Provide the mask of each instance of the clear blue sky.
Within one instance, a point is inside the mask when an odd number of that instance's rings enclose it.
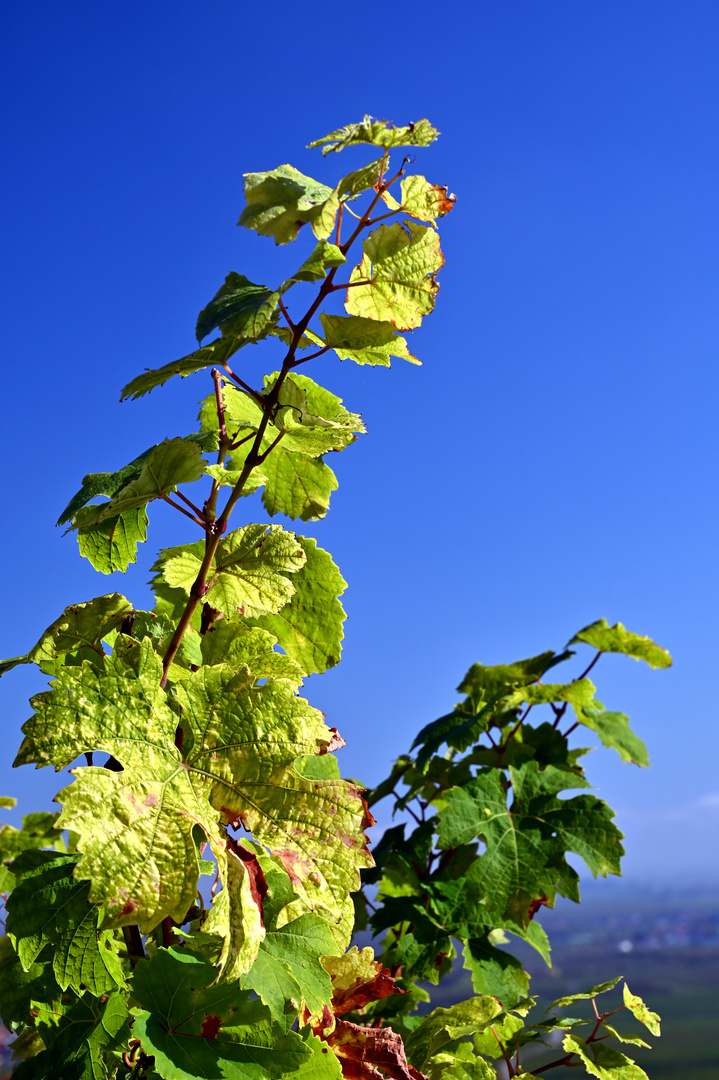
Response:
[[[306,683],[307,696],[349,740],[340,760],[345,774],[376,782],[419,727],[452,707],[456,685],[472,661],[503,662],[562,645],[577,629],[602,615],[655,638],[675,655],[673,670],[653,673],[624,658],[604,658],[595,673],[604,704],[627,711],[650,748],[654,768],[645,774],[601,749],[588,767],[628,835],[628,875],[700,878],[708,871],[719,818],[716,706],[717,508],[717,358],[719,339],[719,4],[694,0],[498,0],[443,6],[421,0],[387,6],[276,2],[264,8],[227,0],[105,3],[8,0],[3,24],[3,380],[0,560],[6,587],[0,656],[23,653],[67,604],[115,590],[146,604],[148,567],[159,547],[196,537],[180,518],[152,507],[150,541],[127,578],[100,579],[53,523],[86,472],[118,468],[156,440],[191,430],[197,401],[208,390],[202,375],[167,386],[138,403],[119,404],[119,390],[133,375],[191,352],[195,317],[231,269],[270,285],[282,280],[299,255],[234,226],[242,204],[242,174],[288,162],[323,180],[365,158],[322,159],[306,142],[367,112],[400,123],[426,116],[444,132],[439,143],[418,155],[423,171],[458,194],[457,208],[442,228],[446,262],[436,311],[410,341],[425,367],[370,371],[324,358],[312,373],[366,417],[370,433],[335,462],[341,485],[327,520],[311,528],[350,581],[345,659],[337,670]],[[44,685],[37,673],[22,668],[2,679],[3,760],[0,790],[20,797],[23,812],[46,805],[65,780],[49,771],[10,770],[30,694]],[[271,361],[261,346],[247,355],[245,374],[256,379]],[[248,520],[266,520],[263,509],[247,501]]]

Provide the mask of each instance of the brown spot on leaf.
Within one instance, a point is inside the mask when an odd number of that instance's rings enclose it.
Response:
[[[528,914],[529,919],[532,920],[542,906],[548,905],[548,899],[546,893],[541,896],[541,897],[534,899],[530,902]]]
[[[120,918],[132,913],[139,907],[138,902],[132,898],[128,898],[122,908],[118,913],[117,917]]]
[[[158,806],[160,801],[159,797],[157,793],[152,792],[147,796],[142,805],[145,807],[154,807]]]
[[[201,1037],[208,1039],[215,1039],[222,1025],[222,1021],[221,1017],[213,1014],[206,1014],[201,1029]]]

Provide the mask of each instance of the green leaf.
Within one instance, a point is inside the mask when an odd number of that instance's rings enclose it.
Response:
[[[454,195],[448,195],[448,188],[430,184],[424,176],[412,175],[401,180],[401,209],[418,220],[434,223],[437,218],[445,215],[453,209],[456,199]]]
[[[486,701],[507,693],[516,687],[528,685],[543,677],[548,670],[572,656],[571,651],[559,654],[549,651],[527,659],[505,665],[485,666],[479,663],[473,664],[458,687],[458,692],[467,694],[475,699]]]
[[[339,267],[347,261],[340,248],[333,244],[329,243],[324,239],[320,239],[313,251],[296,272],[280,286],[279,293],[284,294],[294,283],[305,282],[312,283],[325,279],[328,269]]]
[[[341,360],[350,359],[361,365],[368,364],[389,367],[391,355],[418,365],[422,363],[409,351],[405,339],[395,331],[394,325],[390,322],[355,316],[346,317],[322,313],[319,317],[322,324],[325,343],[332,347]]]
[[[603,1080],[648,1080],[647,1074],[629,1058],[619,1051],[603,1043],[594,1043],[589,1045],[578,1036],[569,1034],[564,1037],[562,1045],[567,1052],[577,1054],[583,1063],[588,1074]]]
[[[602,1029],[610,1034],[621,1042],[627,1044],[642,1047],[647,1049],[651,1049],[651,1045],[637,1035],[633,1035],[621,1034],[611,1025],[605,1020],[602,1025]]]
[[[647,1027],[653,1035],[658,1036],[661,1034],[660,1027],[660,1017],[655,1013],[649,1010],[641,998],[631,993],[625,982],[623,989],[623,997],[624,1005],[630,1010],[637,1020]]]
[[[245,668],[254,679],[267,678],[281,678],[289,680],[295,688],[301,684],[304,672],[292,658],[274,650],[277,640],[272,634],[258,627],[250,627],[239,619],[231,620],[223,619],[212,624],[201,640],[201,662],[210,665],[227,663],[236,671]]]
[[[327,1044],[318,1037],[303,1031],[304,1045],[312,1051],[312,1058],[306,1061],[298,1072],[291,1074],[292,1080],[342,1080],[342,1073],[340,1063],[334,1053],[328,1052]]]
[[[227,339],[238,347],[237,343],[256,342],[265,337],[278,317],[279,294],[262,285],[257,285],[241,274],[230,272],[219,290],[198,316],[196,327],[196,337],[199,342],[215,328],[227,328]]]
[[[151,448],[129,465],[113,474],[91,474],[84,478],[83,486],[70,502],[58,521],[59,525],[75,517],[74,529],[80,524],[84,530],[137,508],[144,507],[148,502],[173,492],[179,484],[194,482],[202,476],[206,465],[201,456],[203,447],[208,442],[207,435],[194,438],[171,438]],[[88,507],[82,517],[81,522],[77,522],[77,511],[97,494],[110,495],[110,501]]]
[[[311,1013],[320,1012],[324,1003],[332,1001],[332,986],[329,976],[320,962],[320,957],[337,952],[337,945],[326,923],[313,913],[308,913],[267,934],[251,969],[241,979],[242,988],[254,990],[269,1008],[274,1020],[291,1025],[303,999]]]
[[[304,552],[292,533],[282,530],[279,526],[247,525],[232,532],[219,543],[208,576],[207,601],[229,618],[239,613],[248,617],[256,617],[269,612],[278,612],[289,602],[295,591],[295,586],[287,575],[294,575],[306,563]],[[173,589],[180,588],[188,595],[199,573],[202,561],[199,555],[186,551],[170,557],[163,563],[162,573],[165,581]]]
[[[31,1011],[61,1010],[62,992],[55,979],[51,963],[34,963],[25,971],[12,945],[10,938],[6,936],[0,936],[0,1015],[5,1025],[30,1023]]]
[[[117,516],[96,524],[83,528],[83,518],[94,519],[95,513],[92,507],[85,507],[77,511],[75,518],[80,555],[87,558],[95,569],[102,573],[125,572],[130,564],[136,562],[138,544],[146,541],[148,521],[147,513],[144,507],[129,510]]]
[[[410,330],[420,325],[423,317],[432,311],[439,287],[435,279],[437,273],[444,264],[444,257],[440,250],[438,237],[433,229],[410,222],[381,225],[366,238],[363,245],[364,253],[361,263],[352,273],[344,307],[350,315],[367,317],[380,321],[390,321],[397,330]]]
[[[276,615],[269,614],[254,620],[254,624],[262,627],[274,635],[285,652],[294,659],[307,674],[325,671],[339,662],[343,636],[342,626],[346,616],[338,597],[346,589],[346,583],[328,553],[318,546],[314,538],[297,536],[306,557],[306,564],[293,578],[295,593],[291,601]]]
[[[425,118],[403,127],[396,127],[383,120],[375,120],[366,114],[361,122],[344,126],[308,144],[310,148],[322,147],[323,155],[355,145],[370,144],[387,148],[403,146],[425,147],[434,142],[440,133]]]
[[[88,602],[68,606],[59,618],[45,630],[38,641],[26,655],[0,662],[0,675],[18,664],[35,663],[52,673],[64,664],[67,658],[91,649],[100,659],[104,654],[101,642],[112,630],[117,630],[133,610],[131,603],[122,595],[115,593],[95,598]]]
[[[524,970],[520,961],[510,954],[494,947],[486,936],[470,938],[466,943],[463,950],[464,967],[472,973],[472,985],[475,993],[494,996],[500,1000],[505,1008],[513,1005],[527,994],[529,983],[529,976]]]
[[[117,1067],[116,1053],[125,1049],[130,1035],[127,1007],[123,996],[115,990],[104,1003],[87,995],[73,1001],[71,1007],[58,1016],[55,1024],[43,1023],[38,1026],[46,1050],[23,1062],[12,1074],[20,1080],[104,1080],[115,1075]]]
[[[579,796],[566,800],[556,799],[556,793],[564,788],[587,787],[581,776],[550,766],[540,771],[536,761],[529,761],[518,769],[510,768],[515,800],[508,809],[504,776],[496,771],[484,772],[461,788],[455,787],[444,794],[445,807],[439,813],[439,845],[444,848],[455,847],[477,837],[485,838],[487,849],[467,871],[467,881],[470,894],[482,899],[488,909],[525,927],[531,919],[531,901],[542,898],[551,906],[558,891],[566,896],[564,852],[572,851],[581,856],[594,875],[620,872],[621,835],[612,822],[613,813],[604,803],[592,796]]]
[[[314,458],[298,453],[287,452],[280,445],[271,453],[262,466],[266,478],[262,499],[263,504],[270,515],[280,512],[292,519],[308,521],[322,519],[328,511],[331,493],[339,487],[334,471],[320,458]]]
[[[621,980],[623,976],[619,976],[611,980],[593,986],[589,991],[562,997],[552,1002],[545,1010],[547,1012],[553,1009],[560,1009],[581,1000],[590,1000],[600,994],[607,992],[615,987]]]
[[[87,901],[88,883],[73,879],[73,871],[78,861],[77,857],[44,851],[28,851],[18,857],[13,864],[13,872],[22,878],[6,902],[7,914],[6,931],[13,943],[24,969],[28,971],[46,945],[54,945],[53,968],[58,984],[64,992],[70,986],[80,996],[86,989],[98,997],[124,985],[124,978],[112,935],[106,932],[98,933],[99,909]]]
[[[595,687],[589,678],[583,678],[567,684],[542,684],[526,686],[519,688],[509,695],[506,703],[508,708],[512,708],[523,702],[532,705],[538,705],[552,702],[557,703],[570,702],[578,715],[580,709],[595,704],[594,699]]]
[[[132,992],[142,1009],[136,1017],[132,1034],[140,1038],[144,1052],[155,1057],[155,1069],[164,1080],[194,1080],[199,1076],[246,1080],[265,1080],[269,1076],[280,1076],[298,1069],[310,1058],[310,1053],[298,1035],[292,1032],[285,1034],[271,1023],[268,1009],[258,1000],[251,1001],[249,993],[232,984],[213,985],[218,972],[205,958],[185,948],[160,949],[135,969]]]
[[[569,645],[580,642],[586,643],[604,652],[616,652],[644,660],[653,668],[668,668],[672,662],[670,654],[647,637],[631,633],[620,623],[610,627],[606,619],[603,618],[579,631],[570,641]]]
[[[89,665],[62,669],[52,689],[32,699],[36,712],[24,727],[25,737],[16,762],[65,767],[82,751],[101,750],[113,755],[123,767],[122,773],[95,767],[76,769],[74,783],[57,796],[64,806],[57,827],[76,830],[81,857],[75,876],[92,879],[90,902],[106,905],[106,927],[137,923],[147,933],[168,914],[181,924],[194,900],[199,872],[193,826],[200,826],[218,859],[229,857],[220,824],[242,821],[257,842],[274,851],[291,877],[298,897],[346,934],[352,931],[347,919],[348,893],[359,886],[359,867],[371,865],[363,830],[368,821],[358,788],[341,780],[308,780],[299,774],[292,763],[301,755],[324,752],[337,741],[319,713],[294,695],[286,680],[273,680],[258,688],[225,666],[203,668],[175,687],[171,698],[161,689],[162,663],[146,638],[141,643],[121,635],[101,671]],[[174,743],[179,714],[184,735],[181,752]]]
[[[157,369],[147,370],[127,384],[122,391],[121,401],[131,398],[136,399],[142,397],[153,389],[162,385],[176,375],[184,377],[214,365],[221,367],[244,345],[265,336],[270,331],[260,330],[257,337],[252,337],[252,331],[255,325],[248,317],[247,325],[240,319],[235,323],[225,324],[222,328],[222,336],[190,354]],[[261,318],[256,315],[257,326],[261,325]],[[257,290],[264,286],[255,286]]]
[[[495,997],[482,995],[472,998],[448,1008],[438,1008],[431,1012],[413,1032],[406,1041],[407,1056],[418,1069],[422,1070],[442,1047],[463,1037],[470,1036],[485,1030],[502,1011],[502,1007]]]
[[[323,206],[332,195],[332,189],[306,176],[290,165],[282,165],[268,172],[245,174],[244,185],[247,204],[237,224],[257,231],[259,235],[273,236],[277,245],[295,240],[301,226],[318,218]]]
[[[630,729],[628,717],[623,714],[584,707],[577,710],[577,716],[580,722],[598,734],[603,745],[618,752],[623,761],[649,767],[649,757],[645,743]]]
[[[442,1053],[435,1055],[427,1066],[427,1070],[430,1080],[496,1080],[496,1072],[489,1063],[482,1058],[474,1055],[469,1044],[460,1044],[460,1047],[468,1046],[469,1055]],[[522,1080],[534,1080],[527,1073],[521,1073]]]

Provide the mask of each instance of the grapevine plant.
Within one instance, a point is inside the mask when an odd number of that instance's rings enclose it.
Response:
[[[116,591],[66,608],[25,655],[3,662],[2,670],[33,662],[52,682],[35,697],[15,764],[71,770],[72,781],[57,794],[60,813],[33,813],[0,831],[0,888],[4,897],[5,935],[0,940],[0,1016],[12,1036],[16,1080],[105,1080],[115,1077],[335,1080],[470,1080],[537,1075],[561,1065],[580,1065],[593,1077],[633,1080],[646,1075],[617,1045],[643,1040],[617,1032],[608,1019],[624,1007],[657,1035],[658,1019],[624,984],[622,1001],[602,1010],[594,1001],[619,980],[556,1001],[544,1012],[528,994],[529,976],[511,950],[512,938],[530,943],[549,963],[549,942],[536,914],[560,896],[579,901],[578,875],[565,856],[574,852],[595,876],[620,873],[621,837],[608,806],[586,790],[582,749],[570,748],[569,737],[581,724],[628,762],[648,765],[646,749],[623,714],[603,709],[588,676],[601,654],[619,652],[665,668],[670,656],[650,640],[599,620],[577,633],[563,650],[500,666],[473,665],[458,688],[464,699],[446,715],[424,727],[386,781],[370,792],[341,779],[334,753],[344,740],[298,692],[304,679],[338,664],[342,634],[344,582],[330,555],[311,537],[273,523],[229,523],[242,497],[259,490],[266,513],[306,523],[324,517],[337,481],[326,457],[350,446],[364,430],[361,418],[307,374],[314,359],[329,352],[357,364],[389,367],[391,357],[418,364],[405,339],[434,308],[443,259],[436,225],[455,205],[446,189],[408,171],[414,153],[439,134],[426,119],[399,128],[367,117],[310,144],[328,154],[361,146],[371,159],[327,187],[288,165],[246,176],[241,225],[282,244],[311,240],[296,272],[272,289],[233,271],[197,318],[197,351],[130,381],[122,397],[138,399],[178,375],[205,378],[198,430],[154,444],[117,472],[88,474],[59,519],[76,533],[81,554],[103,575],[126,570],[146,537],[148,504],[160,498],[181,514],[192,539],[160,552],[153,568],[154,609],[142,610]],[[449,972],[458,949],[471,972],[475,996],[451,1007],[431,1009],[431,989]],[[236,370],[244,345],[279,338],[283,363],[254,387]],[[400,818],[369,851],[365,830],[374,823],[369,808],[390,797]],[[590,648],[582,676],[556,681],[554,671],[575,653]],[[593,1004],[591,1021],[564,1012],[583,997]],[[376,948],[351,945],[354,930],[372,930]]]

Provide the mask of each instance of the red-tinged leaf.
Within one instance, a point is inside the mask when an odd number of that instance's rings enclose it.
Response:
[[[227,846],[243,863],[248,874],[249,885],[252,898],[257,906],[259,912],[261,925],[264,926],[263,902],[268,890],[267,883],[263,871],[255,854],[245,848],[235,840],[227,836]]]
[[[334,989],[332,1003],[335,1014],[339,1016],[358,1009],[369,1003],[394,994],[402,994],[406,992],[397,987],[389,969],[384,967],[378,962],[376,966],[378,970],[374,978],[368,981],[357,978],[354,983],[345,988]]]
[[[343,1020],[337,1020],[335,1029],[326,1041],[339,1060],[344,1080],[385,1080],[386,1075],[395,1080],[428,1080],[425,1076],[412,1067],[407,1061],[401,1037],[390,1028],[363,1027]]]

